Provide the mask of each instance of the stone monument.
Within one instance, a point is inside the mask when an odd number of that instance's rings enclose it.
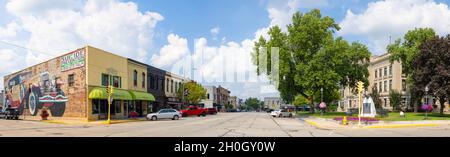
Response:
[[[372,117],[372,118],[376,116],[376,110],[374,102],[372,98],[370,97],[365,97],[363,103],[363,110],[362,117]]]

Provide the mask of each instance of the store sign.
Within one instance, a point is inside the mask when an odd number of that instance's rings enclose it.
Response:
[[[81,67],[85,65],[85,49],[83,48],[84,49],[80,49],[66,55],[61,57],[61,71],[66,71]]]

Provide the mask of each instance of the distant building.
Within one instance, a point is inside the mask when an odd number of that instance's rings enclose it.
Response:
[[[204,86],[204,88],[206,91],[206,99],[204,99],[200,102],[203,106],[201,107],[208,108],[215,108],[217,107],[216,98],[217,88],[214,86]]]
[[[234,108],[232,109],[237,109],[237,103],[238,105],[237,101],[237,97],[236,96],[232,96],[230,97],[229,98],[229,104]]]
[[[280,97],[265,97],[264,100],[264,108],[267,109],[272,109],[274,110],[282,108],[283,105],[284,107],[284,104]]]
[[[225,105],[229,104],[230,91],[227,89],[219,85],[219,86],[216,90],[216,101],[218,110],[223,111],[225,110]]]
[[[237,108],[240,109],[243,105],[244,107],[244,100],[242,99],[238,99],[238,100]]]
[[[4,99],[4,92],[5,91],[1,90],[0,95],[0,107],[3,107]]]

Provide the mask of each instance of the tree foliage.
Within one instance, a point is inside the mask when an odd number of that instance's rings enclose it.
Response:
[[[244,103],[247,109],[251,109],[255,110],[263,108],[262,107],[262,103],[259,99],[250,97],[251,98],[247,98]]]
[[[183,84],[183,88],[179,88],[179,89],[177,92],[177,96],[180,98],[182,98],[190,104],[198,104],[201,100],[206,98],[206,89],[205,89],[199,84],[195,82],[188,82]],[[187,89],[187,93],[185,93],[183,89]],[[182,96],[184,95],[182,94],[188,94],[186,95]]]
[[[382,101],[380,97],[380,93],[378,92],[377,87],[373,86],[372,88],[372,92],[368,95],[373,99],[376,109],[382,109]]]
[[[430,39],[434,38],[436,34],[432,28],[415,28],[414,30],[410,30],[404,35],[403,39],[398,39],[392,44],[387,46],[388,52],[391,54],[390,59],[391,64],[396,61],[400,61],[402,66],[402,73],[406,74],[407,80],[407,89],[409,89],[411,95],[412,103],[417,106],[413,108],[417,111],[418,105],[417,100],[419,100],[423,92],[411,88],[414,83],[412,78],[414,65],[413,61],[414,61],[417,56],[420,52],[420,48],[421,44]]]
[[[432,95],[438,99],[441,105],[440,110],[440,114],[443,115],[445,99],[450,97],[450,34],[445,37],[436,37],[425,42],[419,47],[420,52],[414,60],[413,74],[414,89],[418,91],[424,92],[426,86],[429,86],[429,92],[427,93]]]
[[[314,109],[314,99],[321,99],[316,97],[322,87],[324,90],[324,94],[330,94],[336,91],[341,86],[348,86],[352,88],[356,87],[356,82],[361,81],[368,85],[367,75],[369,75],[367,69],[370,57],[370,53],[365,45],[355,42],[350,44],[340,37],[334,37],[335,32],[340,29],[333,19],[327,16],[323,17],[317,9],[304,14],[299,12],[295,13],[292,18],[292,24],[287,25],[287,32],[282,32],[279,26],[271,27],[269,31],[270,40],[266,40],[261,37],[259,41],[255,43],[255,50],[253,55],[253,61],[258,67],[257,74],[267,74],[271,80],[275,82],[282,98],[288,103],[293,102],[296,96],[300,95],[308,99],[310,107]],[[272,75],[271,71],[274,66],[267,66],[268,63],[260,63],[273,56],[272,48],[278,48],[279,56],[278,64],[274,64],[278,69],[278,75]],[[262,50],[266,50],[268,54],[264,54]]]
[[[399,91],[395,90],[390,90],[389,95],[389,99],[390,103],[393,108],[394,111],[399,110],[402,108],[401,104],[402,99],[402,95]]]

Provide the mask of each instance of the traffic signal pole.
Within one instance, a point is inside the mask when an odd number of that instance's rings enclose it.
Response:
[[[111,106],[112,100],[113,88],[110,84],[107,88],[108,98],[108,118],[106,123],[109,124],[111,124]]]

